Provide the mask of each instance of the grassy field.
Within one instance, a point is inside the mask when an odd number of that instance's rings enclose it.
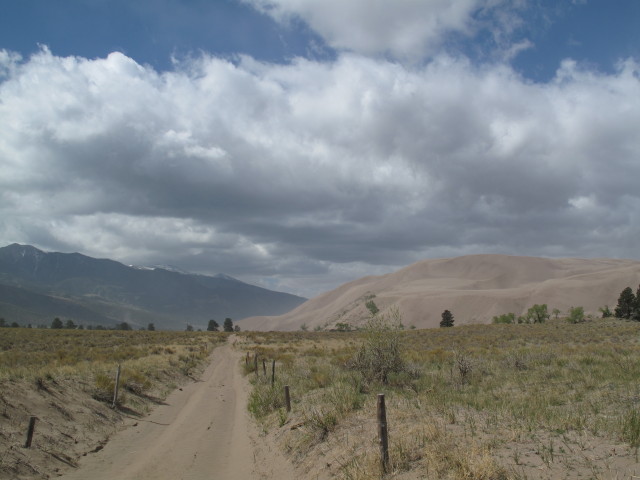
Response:
[[[0,381],[23,378],[32,379],[39,377],[56,375],[71,376],[84,376],[107,367],[112,369],[115,364],[137,365],[131,369],[136,371],[138,366],[150,371],[167,367],[179,366],[180,370],[186,372],[209,352],[212,346],[226,339],[226,335],[196,332],[154,331],[108,331],[31,329],[21,328],[6,328],[0,331]]]
[[[272,388],[269,376],[252,374],[252,364],[246,367],[254,384],[249,409],[262,423],[264,430],[276,436],[301,467],[324,478],[366,479],[379,477],[379,460],[375,416],[376,393],[386,393],[393,476],[400,478],[504,479],[509,478],[632,478],[640,473],[638,454],[640,439],[640,323],[610,319],[571,324],[559,319],[533,325],[479,325],[425,330],[337,333],[246,333],[247,350],[277,361],[276,385]],[[401,361],[390,369],[385,382],[372,374],[363,359],[372,355],[372,347],[395,348]],[[282,387],[290,384],[293,401],[292,413],[284,412]],[[391,364],[394,360],[387,358],[382,361]]]
[[[0,479],[43,479],[66,465],[74,465],[79,456],[102,446],[125,418],[140,418],[163,400],[168,393],[195,377],[214,347],[227,339],[227,334],[202,332],[53,330],[47,329],[1,328],[0,334]],[[39,420],[33,448],[29,450],[19,448],[24,441],[24,432],[30,416],[37,416]],[[121,365],[120,393],[116,410],[111,408],[117,365]]]

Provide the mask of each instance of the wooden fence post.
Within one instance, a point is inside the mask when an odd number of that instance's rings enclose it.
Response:
[[[267,373],[266,370],[266,359],[263,359],[262,361],[263,373],[266,378]]]
[[[272,362],[272,366],[271,383],[272,387],[274,386],[275,378],[275,359],[273,359]]]
[[[112,404],[112,408],[115,408],[117,403],[118,398],[119,388],[121,370],[121,366],[122,365],[118,364],[115,381],[114,390],[114,395]]]
[[[388,473],[389,467],[388,435],[385,400],[384,394],[378,394],[377,401],[377,410],[378,432],[380,448],[381,465],[382,475]]]
[[[246,366],[249,366],[250,357],[250,353],[248,351],[246,354],[245,362]]]
[[[291,411],[290,394],[289,385],[285,385],[284,388],[285,397],[286,411],[289,412]]]
[[[256,353],[254,357],[254,370],[257,377],[258,375],[258,354]]]
[[[28,430],[24,446],[24,448],[30,448],[32,443],[32,440],[35,428],[36,418],[35,416],[31,416],[30,419],[29,423]]]

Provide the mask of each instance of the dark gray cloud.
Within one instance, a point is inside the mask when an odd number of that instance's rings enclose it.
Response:
[[[30,59],[20,60],[6,52],[0,53],[0,243],[25,242],[49,249],[72,250],[133,263],[168,263],[197,272],[223,272],[272,287],[310,295],[361,275],[381,273],[423,258],[485,252],[564,256],[638,257],[635,241],[640,233],[640,137],[640,66],[632,60],[621,63],[614,74],[597,73],[567,60],[550,83],[530,83],[502,64],[478,67],[463,59],[441,55],[422,68],[344,53],[332,64],[298,59],[287,65],[262,64],[246,56],[232,61],[204,55],[161,74],[117,52],[103,59],[59,58],[45,50]]]

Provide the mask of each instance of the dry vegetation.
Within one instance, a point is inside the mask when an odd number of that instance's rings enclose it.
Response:
[[[255,385],[248,408],[261,421],[265,433],[276,437],[308,478],[370,479],[380,477],[375,417],[376,393],[386,393],[393,478],[412,479],[422,478],[439,479],[637,478],[640,471],[637,452],[640,445],[640,323],[610,319],[571,324],[561,319],[533,325],[484,325],[398,332],[386,329],[377,339],[399,340],[402,366],[389,372],[385,384],[362,369],[363,345],[371,345],[370,334],[360,332],[338,333],[245,333],[245,349],[277,362],[276,384],[272,389],[269,373],[255,377],[251,364],[245,367]],[[292,413],[285,412],[282,387],[290,384],[293,402]]]
[[[159,404],[168,393],[197,373],[199,367],[216,345],[226,339],[226,334],[180,332],[57,330],[3,328],[0,334],[0,478],[49,478],[49,474],[74,465],[80,456],[99,449],[125,418],[139,419],[153,406]],[[32,449],[22,449],[29,417],[33,415],[38,417]],[[121,392],[116,410],[110,408],[113,395],[114,377],[118,363],[122,365]]]

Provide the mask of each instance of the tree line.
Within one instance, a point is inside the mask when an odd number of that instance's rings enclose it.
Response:
[[[39,324],[35,328],[46,329],[58,329],[85,330],[116,330],[127,331],[134,330],[133,326],[127,322],[120,322],[114,325],[108,326],[91,324],[86,326],[82,324],[76,324],[71,318],[64,321],[56,316],[49,325],[45,324]],[[223,332],[239,332],[241,328],[237,325],[234,326],[232,318],[225,318],[223,325]],[[0,317],[0,328],[21,328],[22,326],[16,322],[9,323],[2,317]],[[208,321],[207,331],[219,331],[220,325],[213,319]],[[146,328],[142,326],[138,328],[139,330],[156,331],[155,323],[149,322]],[[194,331],[194,327],[190,324],[186,324],[186,331]],[[26,328],[32,328],[32,324],[28,324]]]
[[[240,328],[238,325],[234,326],[231,318],[225,318],[223,325],[223,332],[239,332]],[[213,319],[208,321],[207,331],[219,331],[219,326],[218,322]]]

